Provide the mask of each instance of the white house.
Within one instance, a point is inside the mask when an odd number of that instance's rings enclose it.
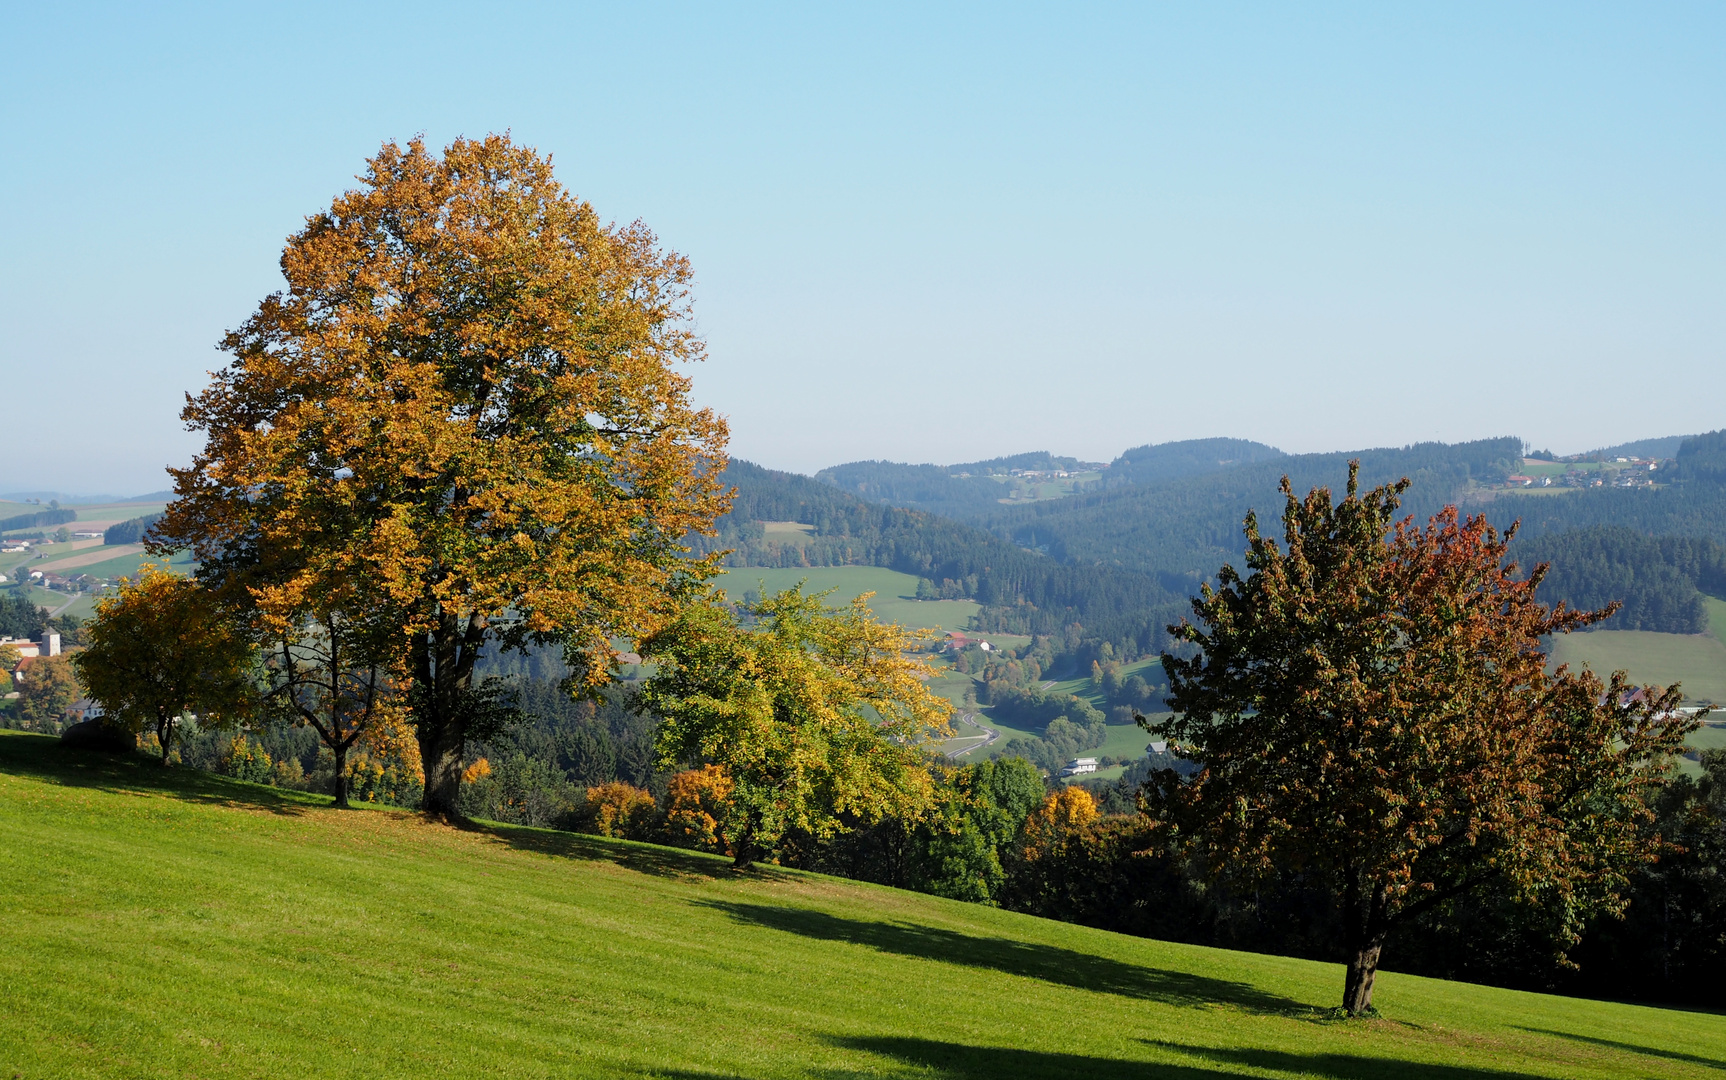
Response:
[[[1070,776],[1083,774],[1094,773],[1098,770],[1099,763],[1097,758],[1076,758],[1069,761],[1065,767],[1060,771],[1060,776]]]

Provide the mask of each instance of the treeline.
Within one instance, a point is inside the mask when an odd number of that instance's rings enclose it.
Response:
[[[871,503],[924,511],[958,521],[977,522],[1002,511],[1001,500],[1008,488],[988,477],[1006,474],[1016,469],[1039,471],[1077,471],[1087,468],[1087,463],[1041,451],[969,463],[944,466],[927,464],[916,465],[882,461],[852,462],[822,470],[814,477]],[[1129,449],[1107,466],[1101,485],[1152,484],[1185,477],[1217,472],[1237,465],[1285,457],[1274,447],[1244,439],[1212,438],[1147,445]]]
[[[0,519],[0,532],[39,527],[58,525],[76,520],[77,515],[74,510],[56,507],[43,511]]]
[[[961,466],[917,465],[878,461],[860,461],[820,470],[814,478],[871,503],[923,511],[958,520],[973,520],[999,509],[1001,499],[1009,490],[1003,483],[983,475],[958,476]]]
[[[1412,482],[1403,509],[1423,519],[1454,500],[1470,480],[1499,483],[1519,466],[1520,440],[1503,438],[1460,444],[1418,444],[1405,448],[1279,457],[1150,485],[1126,485],[1068,499],[1003,510],[982,524],[991,532],[1017,545],[1043,552],[1058,562],[1122,568],[1156,578],[1172,594],[1188,596],[1224,562],[1239,562],[1245,547],[1241,523],[1250,509],[1262,512],[1261,529],[1274,534],[1282,504],[1277,485],[1286,473],[1298,494],[1322,485],[1341,492],[1350,459],[1360,459],[1362,488],[1407,476]]]
[[[1236,438],[1207,438],[1141,446],[1125,450],[1109,467],[1105,481],[1112,486],[1124,483],[1145,485],[1216,472],[1238,465],[1281,459],[1286,456],[1283,452],[1266,444]]]
[[[0,592],[0,638],[20,638],[38,640],[48,625],[48,613],[15,591]]]
[[[975,528],[920,512],[872,505],[822,482],[733,460],[725,474],[738,493],[730,514],[719,520],[717,537],[691,539],[698,551],[732,549],[727,566],[882,566],[929,580],[937,589],[963,582],[964,592],[982,605],[977,628],[994,632],[1037,635],[1060,634],[1077,623],[1088,640],[1113,643],[1117,651],[1139,655],[1160,650],[1166,639],[1164,627],[1186,611],[1185,598],[1146,575],[1114,569],[1063,565]],[[792,521],[815,526],[815,535],[787,543],[765,535],[761,522]]]
[[[1704,593],[1726,596],[1726,547],[1710,539],[1683,537],[1651,537],[1625,526],[1597,526],[1590,528],[1536,537],[1517,546],[1515,553],[1525,571],[1542,562],[1551,564],[1539,592],[1549,602],[1563,600],[1575,609],[1599,609],[1616,600],[1624,605],[1617,615],[1598,625],[1603,629],[1641,630],[1683,634],[1706,633],[1709,625]]]
[[[162,518],[162,514],[158,513],[124,521],[110,527],[104,534],[104,545],[120,545],[141,543],[148,528]]]

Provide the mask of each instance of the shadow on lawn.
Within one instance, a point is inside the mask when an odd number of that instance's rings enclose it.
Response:
[[[1715,1059],[1691,1054],[1587,1036],[1568,1032],[1528,1027],[1520,1027],[1524,1031],[1622,1051],[1628,1053],[1666,1059],[1699,1065],[1726,1072],[1726,1060]]]
[[[1484,1067],[1409,1061],[1391,1057],[1372,1057],[1342,1053],[1308,1053],[1260,1048],[1220,1048],[1186,1045],[1170,1041],[1146,1039],[1146,1045],[1189,1055],[1207,1064],[1221,1066],[1227,1075],[1238,1075],[1241,1068],[1334,1078],[1338,1080],[1377,1080],[1392,1075],[1398,1080],[1465,1080],[1470,1077],[1485,1080],[1536,1080],[1535,1074]]]
[[[110,793],[147,792],[207,805],[255,808],[289,816],[302,814],[319,804],[307,800],[318,798],[299,792],[286,792],[263,785],[245,783],[203,771],[176,766],[163,767],[154,759],[139,754],[95,752],[68,748],[55,737],[25,733],[8,732],[0,736],[0,772],[29,777],[71,787],[96,788]]]
[[[724,912],[737,920],[821,940],[844,941],[903,956],[993,970],[1075,988],[1184,1006],[1226,1003],[1262,1013],[1307,1014],[1312,1007],[1246,983],[1148,967],[1063,948],[1003,938],[975,936],[917,924],[849,919],[816,910],[721,901],[702,901],[702,905]]]
[[[1351,1080],[1378,1080],[1389,1075],[1401,1080],[1537,1080],[1530,1074],[1485,1068],[1408,1062],[1400,1059],[1339,1054],[1205,1048],[1163,1043],[1154,1045],[1194,1057],[1194,1062],[1146,1062],[1070,1053],[969,1045],[919,1038],[875,1036],[832,1038],[833,1045],[884,1057],[907,1067],[917,1075],[952,1080],[1044,1080],[1068,1080],[1075,1077],[1105,1077],[1111,1080],[1210,1080],[1241,1075],[1242,1068]],[[878,1070],[836,1069],[806,1072],[830,1080],[880,1075]],[[715,1080],[721,1074],[693,1071],[667,1073],[655,1070],[653,1076],[673,1076],[685,1080]]]
[[[757,866],[745,871],[734,870],[727,858],[688,850],[562,831],[473,821],[466,821],[458,826],[464,830],[485,835],[513,848],[550,856],[588,861],[603,861],[633,871],[656,876],[692,880],[706,880],[734,877],[756,880],[773,880],[790,876],[773,868]]]

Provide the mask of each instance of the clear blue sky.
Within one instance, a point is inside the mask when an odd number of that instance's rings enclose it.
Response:
[[[694,261],[710,361],[695,371],[698,398],[730,415],[735,454],[798,472],[865,457],[953,462],[1036,448],[1105,460],[1133,444],[1214,435],[1254,437],[1296,452],[1516,434],[1559,452],[1726,425],[1726,6],[1573,4],[941,7],[413,5],[8,6],[0,34],[0,490],[141,491],[164,487],[161,465],[186,461],[196,445],[176,420],[181,398],[223,362],[213,344],[279,282],[275,265],[284,237],[346,186],[383,140],[501,131],[554,154],[561,181],[611,219],[643,219]]]

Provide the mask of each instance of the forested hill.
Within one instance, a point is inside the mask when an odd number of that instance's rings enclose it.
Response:
[[[728,566],[878,565],[924,578],[936,595],[972,598],[981,603],[980,628],[1002,632],[1070,635],[1069,628],[1078,623],[1084,639],[1132,646],[1135,654],[1162,647],[1164,626],[1187,612],[1185,593],[1170,592],[1148,575],[1115,569],[1063,565],[980,530],[926,513],[875,505],[811,478],[769,470],[734,458],[725,476],[738,490],[732,512],[718,522],[719,536],[693,539],[698,551],[732,549]],[[772,533],[764,523],[801,523],[807,530],[776,528]]]
[[[957,520],[975,522],[1001,512],[1010,488],[1002,482],[1016,469],[1045,473],[1097,473],[1096,477],[1081,481],[1078,487],[1095,489],[1126,484],[1149,484],[1221,471],[1235,465],[1284,458],[1282,451],[1261,443],[1236,438],[1209,438],[1140,446],[1127,450],[1106,467],[1041,452],[952,465],[906,464],[884,461],[851,462],[819,471],[815,478],[867,501],[907,509],[921,510]]]
[[[1208,438],[1141,446],[1124,451],[1109,467],[1106,479],[1109,485],[1124,483],[1148,484],[1213,473],[1238,465],[1281,459],[1287,456],[1281,451],[1265,444],[1237,438]]]
[[[1032,470],[1042,472],[1080,472],[1095,469],[1099,466],[1045,452],[1033,452],[982,461],[950,465],[906,464],[887,461],[858,461],[835,466],[817,472],[815,479],[838,488],[867,502],[907,509],[920,510],[963,521],[974,520],[1000,509],[1001,500],[1011,490],[1002,482],[1016,470]]]
[[[1515,543],[1514,554],[1525,572],[1542,562],[1550,568],[1538,591],[1542,601],[1562,600],[1577,609],[1598,610],[1617,600],[1624,607],[1598,628],[1700,634],[1710,629],[1703,593],[1726,596],[1726,548],[1711,539],[1686,537],[1652,537],[1625,527],[1600,526],[1550,534]]]
[[[1113,566],[1157,576],[1166,589],[1182,594],[1243,552],[1242,522],[1249,509],[1256,509],[1267,531],[1275,530],[1283,506],[1277,485],[1286,473],[1299,494],[1318,486],[1329,486],[1340,498],[1350,459],[1360,459],[1362,485],[1369,486],[1407,476],[1414,482],[1404,501],[1404,511],[1425,517],[1455,499],[1471,480],[1498,484],[1518,467],[1521,445],[1515,437],[1458,444],[1419,444],[1406,448],[1277,457],[1159,483],[1127,485],[1060,501],[1002,510],[987,520],[985,526],[1003,540],[1043,552],[1063,563]]]

